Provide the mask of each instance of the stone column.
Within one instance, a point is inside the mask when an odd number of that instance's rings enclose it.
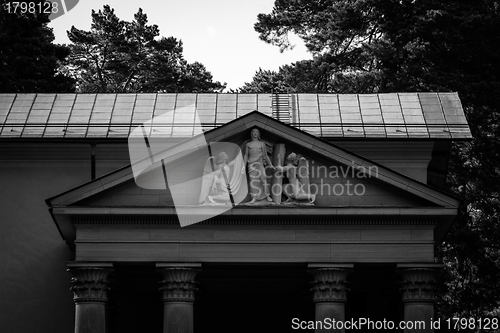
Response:
[[[434,332],[434,328],[430,325],[432,320],[436,320],[434,316],[435,290],[435,280],[436,268],[441,268],[442,265],[429,264],[422,267],[415,267],[414,265],[400,264],[398,267],[398,272],[403,278],[402,289],[402,298],[404,305],[404,318],[405,322],[411,322],[416,326],[405,329],[404,333],[427,333]],[[417,322],[422,322],[426,325],[417,327]]]
[[[193,333],[194,320],[193,315],[193,305],[195,298],[196,284],[195,277],[201,270],[201,264],[157,264],[158,271],[162,274],[163,279],[160,282],[164,307],[163,333]]]
[[[314,281],[312,282],[313,300],[315,304],[315,321],[322,321],[328,317],[337,321],[345,322],[345,304],[347,300],[347,293],[348,289],[346,285],[346,280],[348,276],[352,271],[353,265],[343,264],[332,265],[308,264],[309,271],[314,277]],[[314,332],[345,332],[345,329],[322,329],[318,327]]]
[[[109,273],[113,271],[113,265],[106,263],[81,263],[76,262],[67,264],[68,270],[73,276],[71,280],[72,285],[71,289],[74,295],[75,309],[75,333],[106,333],[106,315],[105,304],[107,300],[107,295],[108,285],[107,278]]]

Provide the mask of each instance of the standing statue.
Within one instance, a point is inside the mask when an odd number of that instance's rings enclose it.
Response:
[[[221,152],[216,160],[213,156],[208,158],[205,164],[201,190],[199,200],[200,205],[220,205],[229,204],[231,200],[230,193],[233,195],[238,192],[243,181],[245,181],[244,172],[244,165],[242,162],[241,158],[235,158],[232,162],[227,163],[228,157],[225,152]]]
[[[283,185],[283,192],[288,199],[283,204],[292,203],[302,203],[311,204],[316,200],[316,195],[310,193],[309,178],[309,167],[307,161],[304,157],[300,157],[296,154],[292,152],[292,153],[288,155],[285,166],[275,168],[281,172],[287,172],[287,177],[290,183]]]
[[[248,204],[254,204],[256,201],[265,199],[269,202],[272,202],[268,192],[267,178],[264,166],[264,160],[273,170],[274,168],[267,154],[266,142],[261,141],[260,132],[256,127],[251,132],[251,140],[243,145],[244,155],[244,163],[248,165],[248,170],[250,190],[251,200]]]

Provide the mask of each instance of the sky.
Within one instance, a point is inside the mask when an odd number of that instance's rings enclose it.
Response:
[[[142,0],[137,2],[118,0],[81,0],[73,9],[52,21],[49,26],[53,28],[55,36],[55,43],[64,44],[70,43],[66,33],[72,26],[82,30],[90,30],[92,9],[98,10],[108,3],[119,18],[126,21],[132,21],[134,13],[141,7],[148,17],[148,24],[158,24],[160,36],[167,37],[172,36],[183,41],[184,58],[191,63],[195,61],[202,63],[213,76],[214,81],[227,82],[227,88],[235,89],[252,80],[254,74],[260,67],[264,70],[277,70],[282,65],[305,59],[311,59],[311,55],[306,49],[302,41],[297,36],[290,36],[290,40],[295,46],[293,50],[280,53],[279,48],[261,41],[253,27],[259,13],[271,13],[275,0]]]

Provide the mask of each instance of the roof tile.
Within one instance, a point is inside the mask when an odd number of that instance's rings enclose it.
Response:
[[[159,116],[163,121],[154,123],[153,136],[189,136],[221,125],[256,110],[269,116],[273,115],[273,94],[187,94],[165,93],[156,94],[0,94],[0,137],[127,137],[132,128]],[[342,137],[429,138],[466,139],[472,137],[457,93],[386,93],[382,94],[284,94],[280,100],[290,101],[280,106],[280,117],[290,117],[291,125],[318,136],[336,138]],[[172,126],[172,122],[181,122],[183,126]],[[195,125],[198,119],[203,126]],[[170,116],[164,117],[169,112]]]

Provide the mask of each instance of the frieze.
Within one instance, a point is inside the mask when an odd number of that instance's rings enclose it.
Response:
[[[288,216],[279,214],[270,216],[255,216],[251,217],[245,216],[233,216],[229,217],[219,216],[199,223],[206,225],[335,225],[339,224],[352,225],[434,225],[438,223],[437,218],[423,217],[375,217],[359,217],[355,216],[349,217],[325,216],[301,216],[300,214],[308,211],[301,211],[294,214],[297,216]],[[138,216],[134,217],[112,216],[74,216],[71,221],[75,224],[154,224],[178,225],[178,219],[174,216]],[[239,210],[236,207],[233,212]],[[293,211],[293,207],[288,209]]]

